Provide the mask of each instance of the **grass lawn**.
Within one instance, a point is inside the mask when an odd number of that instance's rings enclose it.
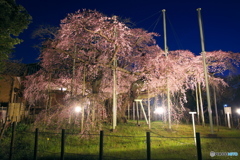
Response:
[[[193,136],[192,124],[186,125],[187,124],[172,125],[172,130],[167,129],[168,125],[162,122],[156,121],[151,123],[151,129],[148,129],[148,125],[144,121],[140,121],[140,126],[137,126],[135,121],[130,121],[127,123],[118,125],[114,131],[111,131],[111,125],[103,125],[104,135],[104,154],[103,152],[104,159],[136,159],[138,160],[147,158],[146,143],[146,132],[150,132],[151,138],[151,159],[185,159],[190,160],[197,159],[197,155],[196,148]],[[240,159],[240,156],[218,156],[210,157],[210,151],[219,152],[236,152],[240,153],[240,130],[233,129],[229,129],[226,127],[221,126],[218,131],[216,127],[214,128],[214,132],[218,136],[213,138],[208,136],[210,133],[210,126],[204,126],[196,125],[196,132],[200,132],[201,139],[203,159]],[[66,129],[65,152],[65,160],[90,159],[98,159],[99,147],[99,133],[92,133],[88,135],[82,135],[73,133]],[[38,158],[43,160],[48,159],[60,159],[61,143],[61,133],[49,131],[42,132],[40,129],[39,134]],[[13,159],[33,159],[34,139],[34,133],[27,131],[18,131],[17,128]],[[1,142],[1,148],[5,148],[0,151],[0,159],[8,159],[11,134],[9,132]]]

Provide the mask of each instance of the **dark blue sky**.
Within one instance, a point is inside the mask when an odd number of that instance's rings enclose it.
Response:
[[[236,0],[168,0],[163,1],[161,0],[111,0],[16,0],[17,3],[24,6],[33,18],[33,22],[29,26],[29,28],[22,33],[19,37],[25,41],[16,47],[14,54],[14,59],[22,59],[22,63],[32,63],[37,62],[37,58],[40,54],[39,50],[32,47],[39,43],[39,41],[31,38],[33,31],[37,29],[40,25],[49,25],[58,26],[61,19],[65,18],[68,13],[73,13],[80,9],[94,9],[109,16],[116,15],[125,18],[130,18],[136,24],[135,28],[143,28],[149,31],[153,31],[158,33],[162,36],[157,39],[159,46],[163,48],[163,39],[162,17],[156,26],[156,22],[162,14],[161,10],[166,8],[167,24],[167,37],[169,50],[186,49],[198,54],[201,52],[199,29],[196,8],[202,8],[202,15],[204,31],[206,51],[221,50],[227,51],[240,52],[240,2]]]

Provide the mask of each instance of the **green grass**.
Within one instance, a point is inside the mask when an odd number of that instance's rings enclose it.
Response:
[[[151,155],[152,159],[185,159],[190,160],[197,159],[196,147],[194,142],[192,125],[181,124],[177,125],[172,125],[172,130],[167,129],[168,125],[162,122],[151,122],[151,129],[148,129],[148,125],[144,121],[140,121],[141,126],[137,126],[135,121],[130,121],[125,124],[119,124],[114,131],[111,131],[111,125],[106,125],[103,127],[104,133],[104,159],[146,159],[146,132],[150,132],[151,136]],[[196,131],[201,134],[202,153],[204,159],[240,159],[240,157],[230,157],[222,156],[210,157],[210,151],[221,152],[236,152],[240,153],[240,138],[235,138],[240,136],[240,130],[233,129],[229,129],[226,127],[220,126],[218,132],[216,126],[213,133],[217,134],[217,138],[209,138],[210,130],[209,126],[204,126],[196,125]],[[98,159],[99,147],[99,133],[93,133],[89,135],[85,135],[81,138],[83,135],[70,133],[70,131],[66,130],[65,151],[65,160],[90,159]],[[60,159],[61,143],[61,133],[54,131],[42,132],[41,129],[39,134],[38,157],[39,160],[52,159]],[[15,150],[13,157],[17,160],[20,159],[32,159],[33,155],[34,137],[34,132],[27,132],[17,129],[16,133]],[[1,159],[8,159],[9,148],[11,132],[7,132],[6,136],[1,142],[0,158]]]

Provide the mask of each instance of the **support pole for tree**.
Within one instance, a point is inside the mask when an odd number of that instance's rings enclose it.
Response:
[[[167,76],[167,100],[168,116],[168,121],[169,129],[171,129],[171,112],[170,97],[170,92],[169,88],[168,75]],[[162,11],[163,15],[163,22],[164,38],[164,50],[166,58],[167,58],[168,52],[167,42],[166,29],[166,20],[165,11],[167,10],[163,9]]]
[[[74,49],[73,62],[72,73],[71,88],[71,96],[75,95],[74,94],[74,89],[75,81],[75,77],[76,73],[75,75],[76,61],[76,46],[75,44]]]
[[[116,82],[117,81],[116,78],[116,71],[117,65],[116,54],[114,53],[115,55],[114,54],[113,63],[113,130],[114,130],[117,124],[117,100],[116,85],[117,85]],[[114,36],[116,39],[116,26],[114,29]],[[114,21],[116,21],[116,16],[113,17]],[[115,52],[116,47],[114,43],[114,52]]]
[[[144,116],[146,123],[149,124],[145,111],[142,103],[142,100],[136,100],[136,103],[139,102]]]
[[[201,52],[203,60],[204,73],[205,79],[206,88],[207,96],[208,109],[209,117],[210,129],[212,135],[213,133],[213,126],[212,113],[210,97],[210,92],[208,80],[208,72],[206,62],[206,54],[205,50],[204,41],[202,25],[201,12],[201,8],[199,8],[197,9],[198,13],[199,26],[200,30],[201,44],[202,52]]]
[[[214,103],[215,107],[216,121],[218,130],[219,132],[219,121],[218,114],[217,103],[216,94],[216,90],[215,86],[213,86],[214,94]]]
[[[196,88],[198,88],[199,96],[200,105],[201,113],[202,125],[205,126],[205,120],[203,108],[202,94],[201,90],[200,83],[198,83],[198,87]]]
[[[128,110],[127,108],[128,113],[127,120],[130,120],[130,105],[128,103]]]
[[[85,94],[85,90],[86,80],[86,67],[84,63],[84,68],[83,83],[83,88],[82,93],[84,99]],[[86,106],[82,106],[82,110],[81,123],[81,132],[83,132],[84,120],[84,112],[85,114],[84,107]]]
[[[116,63],[116,59],[114,57],[114,61],[113,64],[114,62],[113,77],[113,129],[115,129],[116,125],[117,121],[116,123],[117,119],[117,102],[116,87],[116,65],[117,67]]]
[[[92,122],[94,122],[95,122],[95,112],[94,105],[95,107],[94,103],[90,105],[92,105],[92,111],[91,109],[92,115]],[[92,123],[92,127],[94,124]]]
[[[150,130],[151,128],[151,114],[150,101],[149,89],[149,85],[148,87],[148,125]]]
[[[135,101],[136,105],[137,117],[137,124],[139,127],[139,112],[138,103],[136,102]]]
[[[133,101],[133,120],[135,120],[135,103]]]
[[[50,83],[52,79],[52,71],[49,73],[48,71],[48,79],[49,77],[48,82],[48,88],[47,86],[48,90],[48,93],[47,91],[48,95],[48,99],[47,100],[45,110],[46,108],[45,117],[45,121],[44,122],[45,124],[48,118],[48,111],[51,107],[52,103],[52,95],[51,90]],[[34,114],[35,116],[35,113]]]
[[[192,121],[193,127],[193,131],[195,146],[196,144],[196,140],[195,136],[196,132],[195,125],[194,114],[196,114],[196,112],[190,112],[188,113],[192,115]]]
[[[199,108],[199,98],[198,93],[197,84],[195,90],[196,98],[196,102],[197,114],[198,120],[198,124],[200,124],[200,115],[199,111],[200,113]]]
[[[170,98],[169,84],[168,79],[167,81],[167,99],[168,113],[168,121],[169,129],[171,129],[171,111]]]
[[[228,127],[231,128],[230,117],[230,113],[228,111],[227,114]]]

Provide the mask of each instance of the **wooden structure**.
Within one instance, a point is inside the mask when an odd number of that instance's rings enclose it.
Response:
[[[11,122],[19,122],[21,119],[22,115],[22,110],[25,110],[25,107],[23,101],[21,90],[21,78],[16,76],[10,75],[1,75],[0,84],[0,101],[2,109],[1,110],[1,117],[0,117],[2,121],[5,121],[7,115],[8,120],[11,120]]]
[[[34,73],[33,71],[32,73],[32,66],[24,64],[18,63],[6,63],[6,68],[0,75],[0,121],[3,121],[8,120],[12,122],[18,122],[22,120],[26,115],[27,113],[25,112],[26,108],[25,104],[25,100],[23,99],[23,95],[22,91],[23,91],[22,81],[24,78],[24,76]]]
[[[26,115],[25,108],[26,108],[24,104],[22,103],[9,103],[7,116],[11,122],[18,122],[23,119]]]

